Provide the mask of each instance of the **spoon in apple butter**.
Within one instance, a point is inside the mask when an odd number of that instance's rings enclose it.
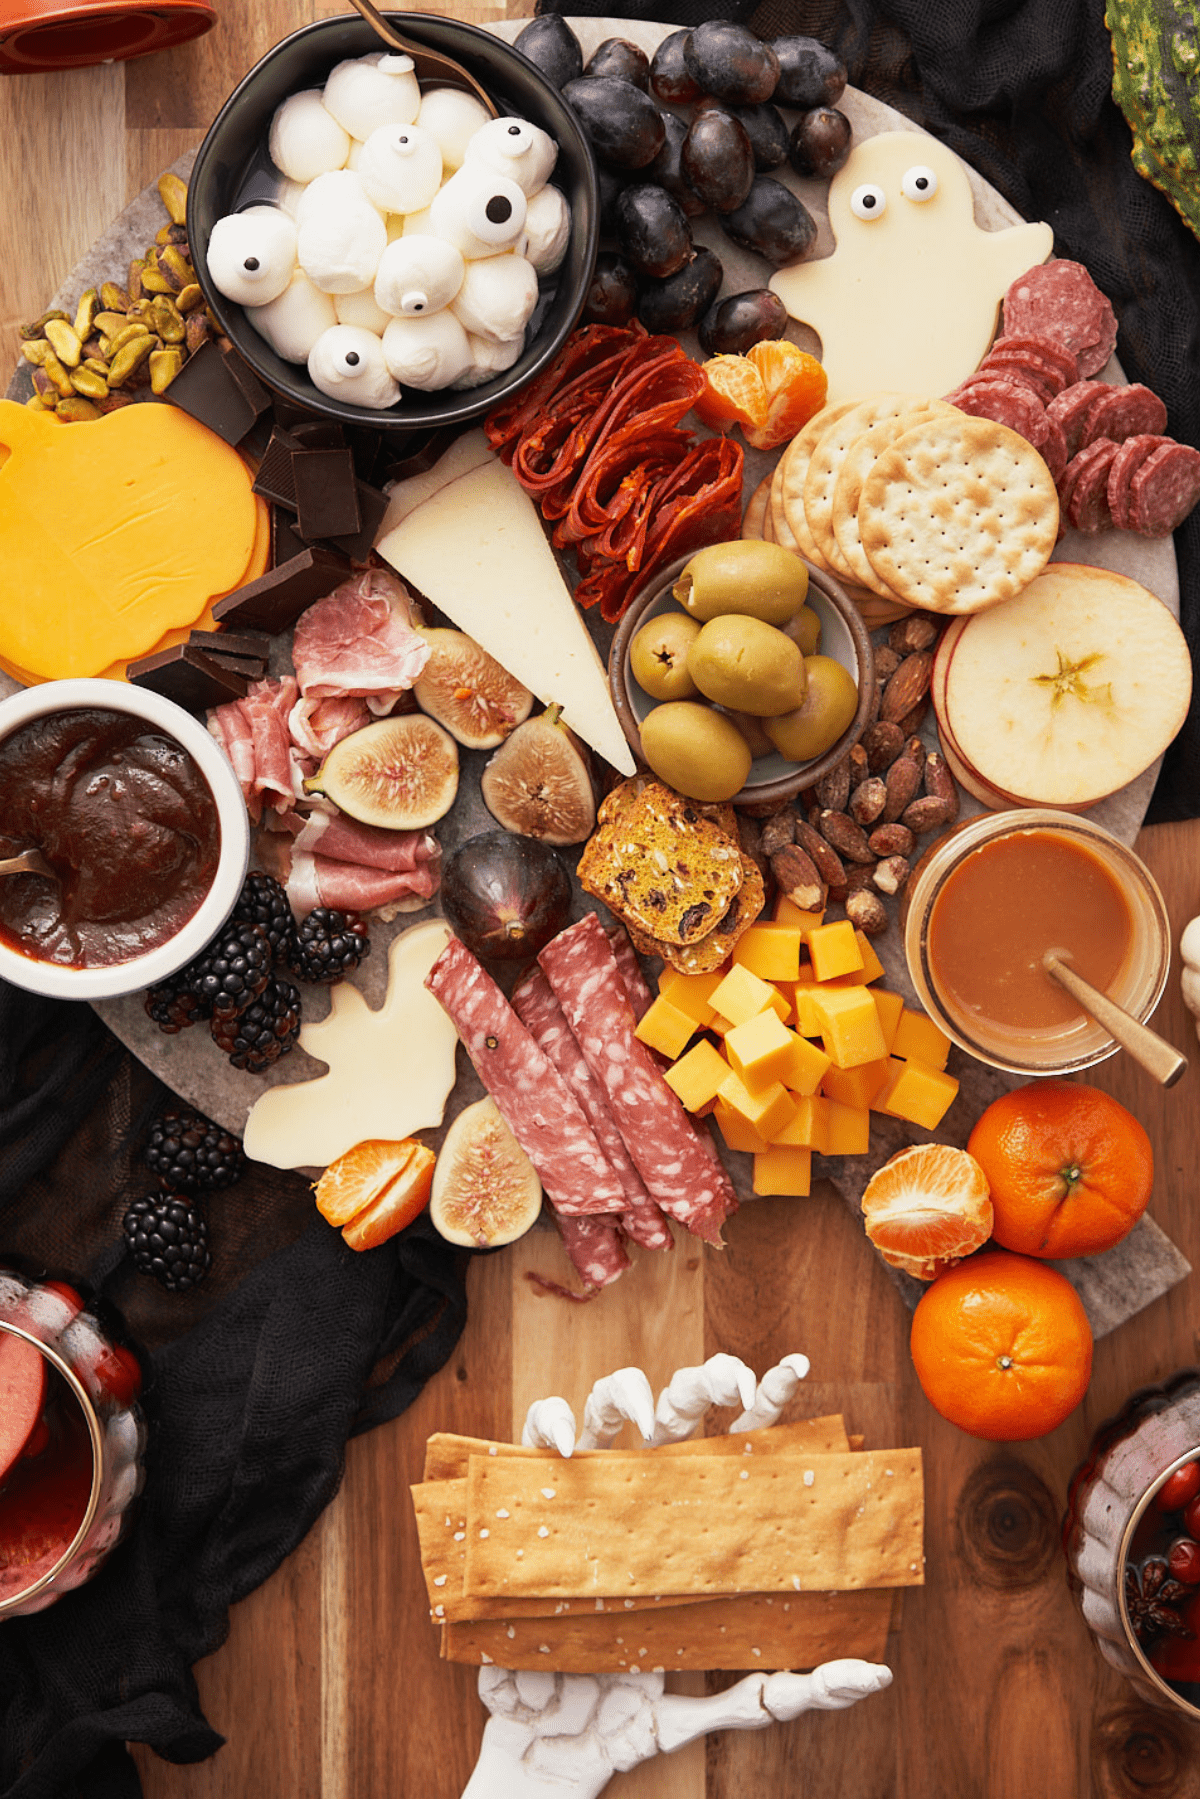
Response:
[[[1187,1069],[1187,1060],[1173,1045],[1114,1002],[1069,966],[1054,949],[1049,949],[1042,956],[1042,965],[1046,972],[1149,1073],[1165,1087],[1172,1087]]]
[[[53,870],[38,849],[29,849],[15,856],[0,859],[0,876],[28,873],[51,878],[57,878]]]

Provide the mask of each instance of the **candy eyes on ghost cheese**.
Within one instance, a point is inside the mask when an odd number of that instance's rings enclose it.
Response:
[[[938,190],[937,176],[932,169],[924,165],[915,165],[906,171],[902,179],[901,187],[903,195],[911,201],[920,203],[933,198]]]
[[[905,198],[915,203],[922,203],[933,198],[939,189],[936,173],[926,165],[914,165],[905,172],[901,181],[901,192]],[[851,212],[861,220],[870,221],[883,216],[887,207],[887,197],[883,188],[873,183],[865,183],[854,189],[850,199]]]
[[[882,216],[886,209],[887,202],[884,190],[876,184],[867,183],[859,186],[853,191],[850,201],[851,210],[856,217],[868,221]]]

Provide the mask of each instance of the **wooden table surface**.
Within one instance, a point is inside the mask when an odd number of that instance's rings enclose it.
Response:
[[[727,1733],[612,1781],[613,1799],[743,1799],[753,1791],[778,1799],[1072,1798],[1200,1799],[1200,1730],[1143,1703],[1098,1656],[1068,1595],[1058,1537],[1067,1481],[1097,1424],[1117,1410],[1132,1389],[1200,1359],[1200,1282],[1195,1275],[1098,1345],[1091,1388],[1082,1408],[1052,1436],[1030,1445],[987,1446],[943,1423],[925,1403],[907,1358],[908,1315],[845,1206],[829,1192],[806,1200],[760,1200],[733,1219],[724,1255],[685,1241],[675,1256],[643,1257],[637,1269],[590,1307],[537,1296],[525,1272],[560,1255],[545,1232],[471,1267],[469,1327],[451,1361],[403,1418],[350,1444],[341,1493],[275,1577],[234,1610],[228,1642],[196,1670],[204,1710],[228,1744],[206,1763],[175,1768],[137,1749],[147,1799],[457,1799],[473,1764],[484,1718],[472,1671],[439,1663],[419,1572],[407,1484],[420,1477],[424,1437],[435,1428],[504,1436],[518,1429],[530,1399],[559,1391],[579,1409],[593,1377],[626,1363],[643,1365],[656,1389],[676,1367],[725,1349],[759,1370],[799,1349],[813,1364],[805,1395],[813,1413],[839,1409],[871,1445],[921,1444],[926,1454],[927,1585],[909,1592],[887,1656],[896,1678],[890,1691],[843,1715],[818,1714],[760,1733]],[[11,368],[21,319],[36,316],[65,273],[131,198],[198,139],[234,83],[280,36],[341,5],[266,0],[222,7],[219,26],[194,46],[126,65],[0,81],[0,134],[8,147],[0,212],[0,347]],[[1200,1268],[1200,1215],[1193,1199],[1200,1145],[1196,1067],[1167,1095],[1121,1055],[1093,1077],[1134,1109],[1152,1134],[1158,1169],[1151,1213]],[[1176,935],[1200,902],[1200,824],[1147,829],[1137,845],[1165,889]],[[1196,1039],[1173,978],[1157,1023],[1196,1063]],[[506,9],[454,7],[458,14],[486,24]]]

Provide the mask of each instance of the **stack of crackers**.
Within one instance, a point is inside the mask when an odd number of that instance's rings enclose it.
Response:
[[[1047,563],[1059,536],[1059,498],[1049,469],[1033,446],[1007,426],[967,416],[945,401],[900,393],[877,393],[821,409],[793,440],[750,501],[742,533],[782,543],[843,583],[871,627],[889,622],[915,607],[944,615],[978,612],[1022,591]]]
[[[580,1451],[568,1460],[543,1451],[443,1433],[428,1439],[424,1481],[411,1488],[432,1618],[440,1630],[443,1659],[562,1671],[800,1669],[843,1656],[881,1660],[889,1630],[898,1624],[899,1589],[923,1583],[923,1481],[920,1449],[866,1451],[848,1437],[840,1415],[634,1451]]]
[[[625,926],[637,951],[645,956],[658,956],[683,974],[711,973],[725,962],[739,938],[761,913],[766,898],[763,877],[755,862],[740,847],[737,817],[732,804],[711,805],[689,800],[661,782],[636,776],[618,785],[600,804],[597,826],[577,866],[582,888],[603,902]]]

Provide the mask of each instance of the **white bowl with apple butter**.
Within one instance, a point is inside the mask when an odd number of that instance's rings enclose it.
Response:
[[[1046,971],[1042,958],[1052,951],[1134,1017],[1145,1022],[1164,990],[1170,959],[1169,923],[1160,891],[1142,861],[1108,832],[1072,814],[1041,808],[975,816],[938,842],[913,872],[903,918],[909,975],[926,1010],[959,1046],[985,1063],[1021,1074],[1061,1074],[1090,1066],[1115,1052],[1117,1044]]]
[[[0,701],[0,857],[36,849],[51,872],[0,875],[0,979],[56,997],[89,1000],[133,992],[162,980],[194,958],[224,923],[237,899],[249,860],[249,822],[240,787],[228,760],[200,723],[168,699],[118,681],[81,679],[44,683]]]

